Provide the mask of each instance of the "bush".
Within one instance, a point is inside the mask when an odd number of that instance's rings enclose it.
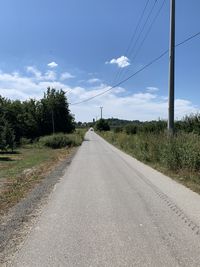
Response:
[[[48,136],[41,137],[39,140],[39,144],[55,149],[67,147],[77,146],[81,144],[83,139],[80,134],[65,134],[59,133],[61,134],[56,134]]]
[[[125,126],[125,132],[128,134],[132,134],[132,135],[136,134],[138,130],[138,126],[133,124],[132,124]]]
[[[103,119],[101,119],[97,121],[95,126],[98,131],[110,131],[110,127],[107,121]]]
[[[200,172],[200,137],[198,134],[190,133],[178,133],[172,137],[164,133],[157,134],[151,133],[146,134],[142,133],[134,135],[129,135],[125,133],[117,133],[109,132],[107,133],[102,133],[102,136],[110,142],[115,145],[142,161],[147,162],[159,164],[167,169],[176,171],[180,170],[184,170],[189,171],[193,173]]]
[[[114,133],[118,133],[123,132],[123,127],[117,126],[118,127],[114,127],[113,130]]]
[[[15,137],[14,132],[10,124],[5,120],[4,119],[2,127],[1,125],[0,128],[0,149],[6,151],[9,149],[13,151],[15,146]]]
[[[23,136],[20,140],[20,145],[25,146],[32,143],[32,140],[24,137]]]

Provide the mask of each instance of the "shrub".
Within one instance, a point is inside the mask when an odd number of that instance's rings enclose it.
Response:
[[[14,132],[10,124],[6,121],[7,120],[3,121],[3,125],[1,126],[0,127],[0,149],[3,150],[7,151],[9,149],[13,151],[15,146],[15,137]]]
[[[32,143],[32,140],[24,137],[23,136],[20,140],[20,145],[25,146]]]
[[[59,133],[61,134],[56,134],[48,136],[41,137],[39,140],[39,142],[41,145],[49,147],[55,149],[66,147],[69,146],[67,147],[77,146],[81,144],[82,142],[82,137],[78,134],[65,134]]]
[[[117,126],[113,128],[113,132],[116,133],[124,132],[123,131],[123,127]]]
[[[110,131],[110,127],[107,121],[103,119],[101,119],[97,121],[95,126],[98,131]]]
[[[136,125],[131,124],[126,126],[125,127],[125,132],[128,134],[132,134],[132,135],[137,133],[138,129],[138,126]]]
[[[102,136],[110,142],[115,145],[132,155],[138,159],[145,162],[157,163],[166,168],[170,170],[178,171],[179,170],[185,170],[194,173],[200,172],[200,137],[198,134],[181,132],[171,137],[164,133],[157,134],[151,133],[146,134],[142,133],[134,135],[129,135],[123,132],[121,133],[102,133]]]

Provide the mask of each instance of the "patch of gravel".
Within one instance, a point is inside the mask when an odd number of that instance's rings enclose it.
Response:
[[[0,219],[0,264],[5,263],[12,254],[16,251],[18,247],[32,227],[42,210],[42,208],[48,200],[48,198],[54,187],[57,183],[63,176],[66,169],[70,164],[77,150],[76,148],[69,156],[58,165],[56,166],[54,170],[43,179],[29,194],[16,205],[10,209],[8,213]]]

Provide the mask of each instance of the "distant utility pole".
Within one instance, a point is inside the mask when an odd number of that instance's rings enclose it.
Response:
[[[170,53],[169,72],[169,98],[168,117],[168,129],[169,133],[173,134],[174,130],[174,91],[175,71],[175,0],[170,0],[170,45],[169,49]]]
[[[102,113],[103,107],[100,107],[101,113],[101,120],[102,118]]]

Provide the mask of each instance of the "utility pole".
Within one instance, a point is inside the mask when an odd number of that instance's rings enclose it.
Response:
[[[174,91],[175,71],[175,0],[170,0],[170,45],[169,50],[170,52],[169,57],[170,55],[169,70],[169,97],[168,116],[168,130],[170,134],[173,134],[174,132]]]
[[[102,118],[102,113],[103,107],[100,107],[101,113],[101,120]]]

